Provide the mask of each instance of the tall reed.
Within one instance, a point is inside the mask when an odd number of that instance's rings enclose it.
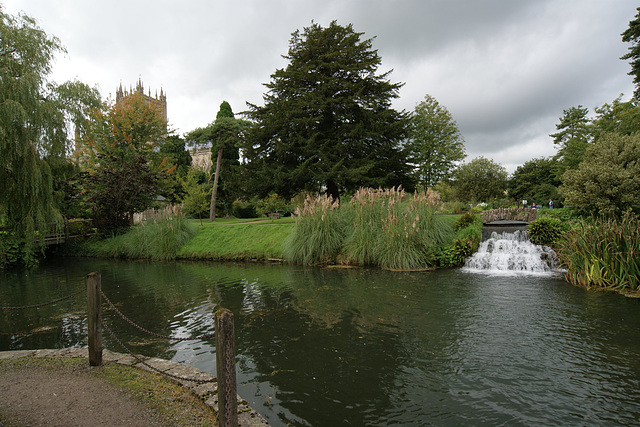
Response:
[[[564,234],[558,243],[557,254],[566,272],[567,280],[576,285],[587,287],[591,286],[635,290],[640,289],[640,222],[637,216],[630,212],[626,212],[620,219],[611,218],[607,219],[580,220],[572,230]]]
[[[292,261],[307,264],[326,263],[335,261],[343,243],[345,232],[345,221],[338,209],[339,203],[327,195],[317,196],[307,195],[302,208],[298,207],[295,212],[296,218],[296,225],[285,245],[284,257]]]

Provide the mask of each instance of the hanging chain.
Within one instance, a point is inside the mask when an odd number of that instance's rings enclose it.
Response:
[[[33,305],[25,306],[8,307],[4,306],[0,306],[0,310],[13,310],[24,309],[37,308],[57,303],[73,297],[85,291],[83,288],[82,290],[66,296],[47,302]]]
[[[140,363],[152,370],[166,376],[179,381],[190,381],[199,384],[218,382],[216,378],[206,379],[207,380],[200,379],[196,379],[180,377],[163,371],[147,363],[142,359],[129,350],[115,334],[106,324],[103,319],[99,319],[104,329],[110,334],[114,341],[116,341],[120,347],[124,349],[128,354],[134,358]]]
[[[100,291],[101,295],[102,295],[110,307],[124,320],[134,327],[141,331],[158,338],[169,340],[177,341],[198,340],[211,338],[215,336],[215,334],[207,334],[196,337],[185,337],[181,338],[162,335],[156,333],[148,330],[138,325],[131,320],[126,317],[122,312],[120,312],[104,293],[101,289]]]

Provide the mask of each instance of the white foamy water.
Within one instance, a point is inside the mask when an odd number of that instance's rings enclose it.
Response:
[[[507,232],[503,233],[493,232],[490,238],[481,242],[477,252],[467,260],[462,270],[466,272],[497,274],[529,274],[550,275],[557,272],[555,252],[547,246],[535,245],[529,241],[526,231],[517,230],[512,233]]]

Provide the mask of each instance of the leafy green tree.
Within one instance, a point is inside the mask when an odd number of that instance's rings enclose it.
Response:
[[[634,95],[636,100],[640,100],[640,7],[636,9],[639,12],[635,15],[635,19],[629,22],[629,28],[622,33],[622,41],[632,44],[628,49],[630,51],[619,59],[630,60],[631,70],[628,74],[634,76],[633,82],[637,86]]]
[[[558,206],[559,199],[558,188],[562,182],[556,176],[557,164],[556,160],[549,158],[537,158],[529,161],[520,166],[518,166],[509,180],[508,191],[509,196],[515,199],[525,199],[532,202],[540,203],[544,202],[546,204],[548,200],[554,200],[554,205]]]
[[[468,163],[464,163],[457,169],[454,180],[457,195],[460,200],[473,202],[484,201],[488,201],[497,198],[502,197],[507,189],[508,174],[505,168],[501,165],[484,157],[478,157]]]
[[[235,118],[234,114],[228,102],[223,101],[217,114],[215,121],[206,128],[199,128],[189,133],[187,138],[199,144],[212,143],[212,162],[213,160],[213,153],[217,153],[216,156],[213,189],[211,194],[209,219],[214,222],[216,218],[216,211],[218,188],[220,181],[223,163],[225,163],[225,168],[229,168],[232,176],[237,176],[237,168],[239,165],[239,148],[244,140],[246,131],[249,126],[249,122]]]
[[[157,197],[161,191],[162,180],[176,169],[176,165],[170,165],[166,160],[154,167],[151,162],[155,149],[166,136],[167,128],[163,113],[156,107],[146,102],[141,94],[135,93],[102,110],[96,110],[82,139],[83,145],[78,150],[80,163],[86,168],[85,187],[88,197],[88,201],[93,208],[94,217],[102,231],[117,231],[127,228],[136,212],[141,212],[153,206]]]
[[[402,84],[388,81],[389,73],[376,74],[382,60],[372,46],[372,39],[361,40],[362,33],[354,32],[352,25],[340,26],[335,21],[325,28],[316,23],[292,34],[288,54],[283,57],[289,61],[286,68],[275,70],[266,86],[270,90],[264,96],[265,106],[250,105],[250,116],[255,122],[246,154],[249,160],[249,166],[259,196],[263,197],[273,191],[288,199],[301,190],[323,191],[337,199],[342,192],[354,190],[361,186],[372,187],[402,185],[411,186],[406,159],[400,144],[406,136],[408,114],[391,109],[391,101],[395,99]]]
[[[457,163],[463,160],[465,156],[464,139],[449,111],[430,95],[426,95],[424,100],[417,105],[411,118],[411,122],[407,150],[410,162],[416,166],[415,173],[418,182],[427,187],[431,187],[438,183],[451,177]]]
[[[595,140],[605,133],[617,133],[625,135],[630,135],[636,132],[640,131],[640,106],[638,106],[637,101],[632,100],[625,102],[621,101],[622,94],[610,104],[606,103],[601,107],[595,108],[596,116],[592,122],[592,128]]]
[[[100,104],[99,92],[82,83],[75,81],[58,85],[48,80],[54,55],[65,50],[57,38],[48,35],[38,27],[34,19],[23,15],[15,17],[4,13],[0,4],[0,212],[4,212],[4,222],[19,237],[27,242],[26,253],[32,253],[32,245],[36,231],[46,232],[49,223],[60,218],[54,204],[51,162],[63,160],[72,148],[71,126],[74,122],[80,124],[90,108]]]
[[[183,186],[185,191],[185,195],[183,199],[183,209],[185,214],[193,217],[198,218],[202,221],[202,217],[209,214],[211,194],[212,189],[208,182],[206,173],[200,170],[191,167],[189,171],[183,179]]]
[[[583,159],[585,154],[586,149],[591,139],[591,130],[589,114],[589,110],[580,105],[577,107],[573,107],[563,110],[563,115],[560,119],[560,123],[556,125],[557,132],[550,135],[554,140],[554,144],[558,147],[558,151],[555,157],[557,161],[557,169],[555,174],[558,180],[567,169],[576,169]]]
[[[640,134],[636,133],[630,135],[604,134],[592,145],[587,148],[587,155],[577,170],[570,170],[565,173],[560,190],[565,197],[565,203],[588,213],[605,214],[615,214],[640,204]]]
[[[175,169],[172,173],[168,175],[164,183],[163,195],[172,203],[176,204],[181,202],[185,194],[185,190],[182,184],[184,179],[191,168],[192,159],[189,151],[185,149],[185,140],[177,135],[169,135],[159,147],[158,151],[153,157],[152,163],[157,170],[165,165],[175,165]]]

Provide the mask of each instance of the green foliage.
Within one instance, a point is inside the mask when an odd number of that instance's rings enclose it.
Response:
[[[471,256],[475,251],[472,241],[463,239],[456,239],[451,245],[442,249],[438,256],[438,265],[442,267],[456,267],[463,266],[467,258]]]
[[[416,168],[417,181],[427,188],[451,177],[456,164],[465,158],[464,139],[449,111],[430,95],[426,95],[424,100],[417,105],[412,116],[407,149],[410,161]]]
[[[495,162],[484,157],[478,157],[469,162],[462,165],[457,169],[454,183],[458,199],[469,202],[488,201],[492,199],[502,197],[507,187],[507,171],[503,166]]]
[[[211,187],[208,183],[206,174],[202,171],[192,168],[188,172],[186,177],[182,181],[182,185],[186,194],[183,199],[183,208],[185,215],[194,218],[199,218],[208,217],[209,213],[211,193]]]
[[[268,196],[262,199],[256,200],[255,205],[256,211],[259,215],[266,216],[272,213],[278,213],[282,216],[290,215],[294,209],[289,201],[288,201],[274,192]]]
[[[532,243],[540,245],[554,245],[566,229],[562,221],[556,218],[549,216],[541,216],[528,224],[527,231],[529,239]]]
[[[33,241],[37,231],[45,232],[50,222],[61,220],[53,199],[53,180],[50,162],[44,159],[63,158],[72,148],[71,123],[81,124],[89,109],[99,104],[99,92],[79,82],[69,82],[59,86],[47,80],[55,54],[65,51],[57,38],[48,36],[31,17],[22,15],[15,17],[6,14],[0,6],[0,203],[3,207],[6,225],[20,238],[25,238],[25,252],[33,252]]]
[[[179,208],[175,206],[171,206],[159,212],[156,217],[144,224],[138,225],[125,234],[114,237],[100,244],[95,246],[99,255],[104,255],[112,257],[140,258],[156,260],[173,260],[181,247],[195,235],[195,230],[182,214]]]
[[[560,123],[556,125],[557,133],[549,135],[554,139],[554,144],[558,147],[558,151],[554,159],[557,162],[554,164],[555,172],[554,177],[557,181],[567,169],[576,169],[584,158],[587,146],[592,138],[590,120],[588,117],[588,109],[580,105],[563,111],[564,116],[560,118]]]
[[[252,201],[248,201],[248,202],[240,200],[235,200],[232,205],[232,215],[237,218],[254,218],[258,216],[258,214],[255,203]]]
[[[621,102],[622,94],[610,104],[606,103],[601,107],[595,109],[597,114],[592,123],[592,129],[595,140],[599,139],[603,134],[610,133],[616,133],[624,135],[630,135],[640,131],[640,107],[637,103],[637,100],[630,100],[625,102]]]
[[[15,234],[5,231],[0,231],[0,269],[4,269],[10,267],[17,267],[21,266],[29,268],[36,267],[39,263],[37,253],[29,249],[28,245],[25,244],[25,239],[16,237]]]
[[[509,181],[508,190],[509,196],[516,200],[520,200],[524,199],[530,202],[543,203],[548,203],[549,200],[554,200],[554,204],[559,208],[560,204],[558,193],[558,186],[562,183],[556,176],[556,172],[558,168],[558,161],[550,158],[537,158],[529,161],[520,166],[518,166]]]
[[[634,76],[633,82],[636,86],[636,89],[634,93],[636,99],[640,99],[640,7],[636,9],[639,12],[635,15],[635,19],[629,22],[629,27],[622,34],[622,42],[632,43],[628,48],[628,52],[619,59],[630,60],[631,70],[628,74]]]
[[[161,191],[164,178],[176,168],[175,164],[171,165],[164,161],[154,167],[151,161],[154,156],[154,149],[166,135],[167,128],[163,113],[159,108],[146,102],[142,94],[135,93],[124,98],[115,104],[93,112],[91,120],[82,139],[82,145],[79,150],[79,159],[86,170],[83,176],[83,184],[98,228],[104,233],[119,232],[127,228],[134,213],[143,211],[153,206]]]
[[[603,134],[596,142],[587,149],[587,156],[578,169],[567,171],[563,177],[563,186],[559,189],[565,197],[565,203],[587,213],[610,215],[620,213],[640,203],[640,134],[634,134],[629,136],[616,134]]]
[[[191,169],[192,159],[189,151],[185,149],[185,140],[176,135],[170,135],[161,144],[158,151],[153,157],[152,161],[155,169],[161,169],[167,165],[175,166],[174,170],[167,174],[162,186],[162,193],[170,203],[180,203],[185,195],[185,190],[183,186],[183,180]]]
[[[239,150],[243,143],[246,133],[250,126],[249,122],[235,118],[229,102],[223,101],[217,114],[215,121],[205,128],[198,128],[185,136],[194,144],[206,145],[211,143],[212,149],[212,162],[216,163],[215,169],[209,216],[210,221],[216,221],[216,206],[220,203],[219,199],[223,199],[223,204],[227,206],[226,212],[231,211],[231,201],[238,197],[241,177],[239,167]],[[225,172],[225,180],[221,181],[223,168]],[[220,198],[218,194],[220,189]]]
[[[482,235],[482,220],[480,216],[467,213],[459,217],[456,221],[456,232],[454,240],[451,244],[442,248],[437,257],[437,262],[439,266],[446,267],[458,267],[464,265],[467,258],[477,251]]]
[[[155,203],[155,196],[159,191],[160,175],[151,170],[147,159],[142,155],[132,158],[124,159],[111,155],[99,157],[101,167],[92,172],[84,174],[84,187],[88,195],[88,204],[92,207],[94,223],[103,234],[119,233],[128,229],[133,213],[144,211]]]
[[[270,91],[264,95],[265,106],[250,105],[250,116],[256,124],[252,129],[246,154],[253,188],[260,198],[273,191],[289,199],[301,190],[316,192],[324,190],[336,200],[345,192],[351,192],[362,186],[374,187],[411,184],[405,157],[400,146],[406,135],[407,115],[391,108],[391,101],[398,96],[401,84],[388,82],[388,73],[376,74],[381,60],[370,39],[361,40],[362,33],[354,32],[352,25],[340,26],[335,21],[325,28],[315,23],[303,30],[294,32],[290,41],[286,68],[275,70],[267,87]]]
[[[477,216],[471,213],[466,213],[462,215],[456,220],[455,228],[456,232],[467,227],[471,224],[477,220]]]
[[[594,286],[621,289],[636,290],[640,289],[640,222],[637,216],[629,212],[625,212],[620,219],[611,218],[607,219],[581,220],[568,232],[564,233],[557,246],[556,251],[563,267],[566,268],[566,277],[568,281],[576,285],[588,287]]]

